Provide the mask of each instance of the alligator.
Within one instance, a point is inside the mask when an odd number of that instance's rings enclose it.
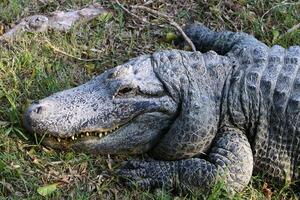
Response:
[[[41,100],[33,102],[24,115],[24,125],[28,131],[41,137],[44,145],[57,149],[70,149],[98,154],[119,154],[134,155],[146,153],[150,156],[150,160],[130,160],[116,172],[127,185],[134,185],[144,189],[158,188],[162,187],[209,191],[220,180],[224,181],[228,191],[239,192],[247,186],[253,173],[263,173],[265,177],[283,183],[299,185],[300,173],[300,127],[299,123],[300,109],[300,46],[293,46],[286,49],[278,45],[269,47],[252,36],[241,32],[215,32],[196,22],[186,27],[185,32],[198,49],[194,52],[179,50],[164,50],[147,55],[142,55],[114,68],[108,70],[83,85],[56,93]]]

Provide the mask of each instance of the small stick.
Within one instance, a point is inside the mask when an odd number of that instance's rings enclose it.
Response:
[[[120,8],[124,10],[125,12],[139,20],[143,21],[141,22],[149,23],[149,22],[142,18],[131,12],[126,8],[123,6],[125,5],[123,5],[117,0],[116,1],[116,2]]]
[[[283,6],[293,5],[291,6],[295,5],[299,5],[300,3],[300,2],[287,2],[287,0],[286,0],[278,4],[276,4],[276,5],[272,7],[262,15],[261,19],[262,21],[264,17],[270,12],[276,8]]]
[[[292,27],[293,28],[288,29],[286,33],[290,33],[295,31],[296,30],[300,28],[300,23],[297,24]]]
[[[191,47],[194,52],[196,52],[197,51],[192,41],[191,40],[185,33],[182,29],[175,21],[165,14],[149,8],[144,6],[134,5],[136,6],[132,6],[132,8],[137,9],[143,10],[156,15],[159,16],[163,17],[164,18],[173,26],[178,30],[186,41]]]
[[[272,7],[263,14],[260,19],[261,23],[263,22],[265,16],[271,12],[273,10],[279,7],[284,6],[289,6],[289,5],[291,6],[300,5],[300,2],[287,2],[287,0],[282,1],[281,3],[279,3]],[[261,30],[263,30],[263,25],[261,25]]]
[[[77,60],[83,61],[87,62],[96,61],[102,60],[97,58],[91,59],[86,59],[78,57],[75,56],[61,50],[50,43],[51,42],[46,39],[45,41],[51,49],[52,49],[56,52],[60,53],[66,56],[73,58]]]
[[[278,37],[275,41],[277,41],[283,38],[288,34],[293,32],[300,28],[300,23],[299,23],[295,25],[289,29],[284,33]]]
[[[143,4],[144,6],[154,3],[154,1],[152,0],[150,0],[148,1]]]

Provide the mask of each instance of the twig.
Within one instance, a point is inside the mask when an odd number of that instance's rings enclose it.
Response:
[[[51,44],[51,42],[46,39],[44,40],[48,45],[48,46],[56,52],[60,53],[66,56],[73,58],[77,60],[88,62],[94,61],[98,61],[102,59],[95,58],[91,59],[86,59],[78,57],[75,56],[61,50],[55,46]]]
[[[300,2],[287,2],[286,0],[278,4],[276,4],[276,5],[272,7],[262,15],[261,19],[263,19],[269,12],[278,7],[290,5],[300,5]]]
[[[15,191],[13,187],[10,183],[5,182],[5,180],[1,180],[3,181],[0,181],[0,185],[1,185],[10,193],[14,193]]]
[[[165,14],[155,10],[149,8],[144,6],[134,5],[136,6],[132,6],[132,8],[137,9],[143,10],[158,16],[160,16],[164,18],[173,26],[178,30],[186,41],[191,47],[194,52],[196,52],[196,49],[192,41],[191,40],[185,33],[182,29],[175,21]]]
[[[131,12],[126,8],[123,6],[125,5],[123,5],[117,0],[116,1],[117,5],[127,13],[137,19],[143,21],[141,22],[149,23],[151,23],[146,20],[142,18]]]
[[[292,27],[293,28],[288,29],[286,33],[290,33],[295,31],[296,30],[300,28],[300,23],[297,24]]]
[[[144,6],[149,5],[155,2],[152,0],[150,0],[148,1],[143,4]]]
[[[269,10],[264,13],[260,19],[261,23],[262,23],[264,18],[267,14],[273,10],[278,7],[290,5],[300,5],[300,2],[287,2],[287,0],[282,1],[281,3],[277,4],[269,9]],[[262,29],[264,28],[262,27],[261,27]]]
[[[115,1],[120,8],[133,17],[137,19],[143,23],[144,23],[155,26],[163,27],[163,25],[158,25],[154,23],[148,21],[144,18],[137,15],[133,13],[129,10],[122,4],[117,0],[115,0]]]
[[[277,41],[283,38],[288,34],[293,32],[300,28],[300,23],[299,23],[295,25],[289,29],[284,33],[278,37],[275,41]]]
[[[1,121],[0,119],[0,127],[5,127],[9,125],[10,123],[7,121]]]

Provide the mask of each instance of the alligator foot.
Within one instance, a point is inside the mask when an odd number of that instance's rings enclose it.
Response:
[[[241,191],[246,186],[250,179],[252,173],[253,163],[253,159],[250,145],[244,133],[237,129],[224,127],[218,136],[215,140],[215,145],[210,152],[207,159],[193,158],[171,161],[160,161],[156,160],[146,161],[128,161],[117,173],[121,178],[125,180],[125,184],[129,186],[136,186],[143,189],[165,188],[166,189],[173,188],[182,192],[189,191],[199,191],[209,193],[212,185],[219,181],[226,181],[228,192],[233,194],[237,191]]]
[[[148,189],[159,188],[163,187],[166,188],[170,188],[175,185],[176,177],[176,162],[168,161],[153,161],[155,160],[147,161],[143,161],[133,160],[128,162],[116,173],[125,181],[125,185],[130,186],[136,186],[142,189]]]

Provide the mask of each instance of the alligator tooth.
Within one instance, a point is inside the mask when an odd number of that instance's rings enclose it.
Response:
[[[59,138],[56,139],[58,140],[56,141],[61,142],[61,139]]]
[[[71,139],[74,140],[75,140],[75,136],[72,136]]]
[[[99,137],[101,138],[103,136],[102,133],[99,133]]]
[[[89,136],[89,133],[87,131],[86,136]]]

